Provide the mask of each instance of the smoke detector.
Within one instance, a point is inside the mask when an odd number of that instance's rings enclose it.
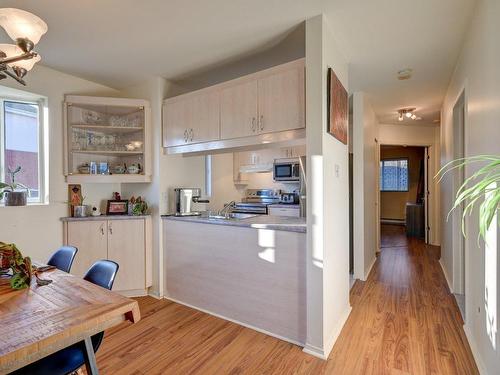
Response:
[[[413,73],[413,69],[409,68],[404,69],[400,70],[397,72],[397,76],[398,80],[407,80],[411,78]]]

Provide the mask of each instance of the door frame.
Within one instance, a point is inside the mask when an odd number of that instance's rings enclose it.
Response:
[[[388,142],[386,143],[377,143],[377,163],[378,169],[376,181],[377,200],[376,198],[377,210],[376,222],[378,237],[378,248],[381,249],[380,236],[381,227],[380,208],[381,197],[380,186],[380,172],[379,174],[381,157],[381,147],[383,146],[422,147],[426,149],[425,153],[429,158],[423,162],[428,164],[427,175],[434,176],[438,171],[436,170],[434,160],[439,157],[436,153],[437,147],[431,144],[426,143],[414,142],[396,143],[398,142]],[[434,184],[430,184],[429,178],[425,178],[425,183],[424,190],[426,193],[426,197],[425,204],[427,207],[425,215],[426,226],[425,230],[426,234],[426,243],[430,244],[435,241],[437,221],[434,218],[437,207],[437,190]]]

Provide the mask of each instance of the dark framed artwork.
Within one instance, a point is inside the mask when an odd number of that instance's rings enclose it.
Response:
[[[332,68],[328,68],[327,87],[327,132],[340,141],[346,145],[348,141],[348,93],[336,75]]]
[[[109,200],[107,201],[107,205],[106,214],[109,215],[127,215],[128,213],[128,200]]]

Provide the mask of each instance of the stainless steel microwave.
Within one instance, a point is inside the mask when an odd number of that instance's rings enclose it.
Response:
[[[290,159],[275,159],[273,167],[273,180],[283,182],[300,182],[300,163],[298,158],[294,158]]]

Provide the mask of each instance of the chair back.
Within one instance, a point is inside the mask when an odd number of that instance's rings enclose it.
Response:
[[[54,252],[51,256],[47,262],[48,265],[54,266],[58,269],[65,272],[69,273],[73,262],[75,257],[78,250],[76,247],[70,246],[63,246]]]
[[[86,273],[83,278],[83,279],[107,289],[111,290],[116,277],[119,266],[116,262],[109,260],[99,260],[92,265]]]
[[[92,265],[84,276],[83,279],[92,283],[100,286],[107,289],[111,290],[117,274],[119,266],[116,262],[108,260],[101,260],[96,262]],[[91,337],[92,345],[93,343],[94,352],[97,352],[98,349],[103,340],[104,332],[100,332]]]

